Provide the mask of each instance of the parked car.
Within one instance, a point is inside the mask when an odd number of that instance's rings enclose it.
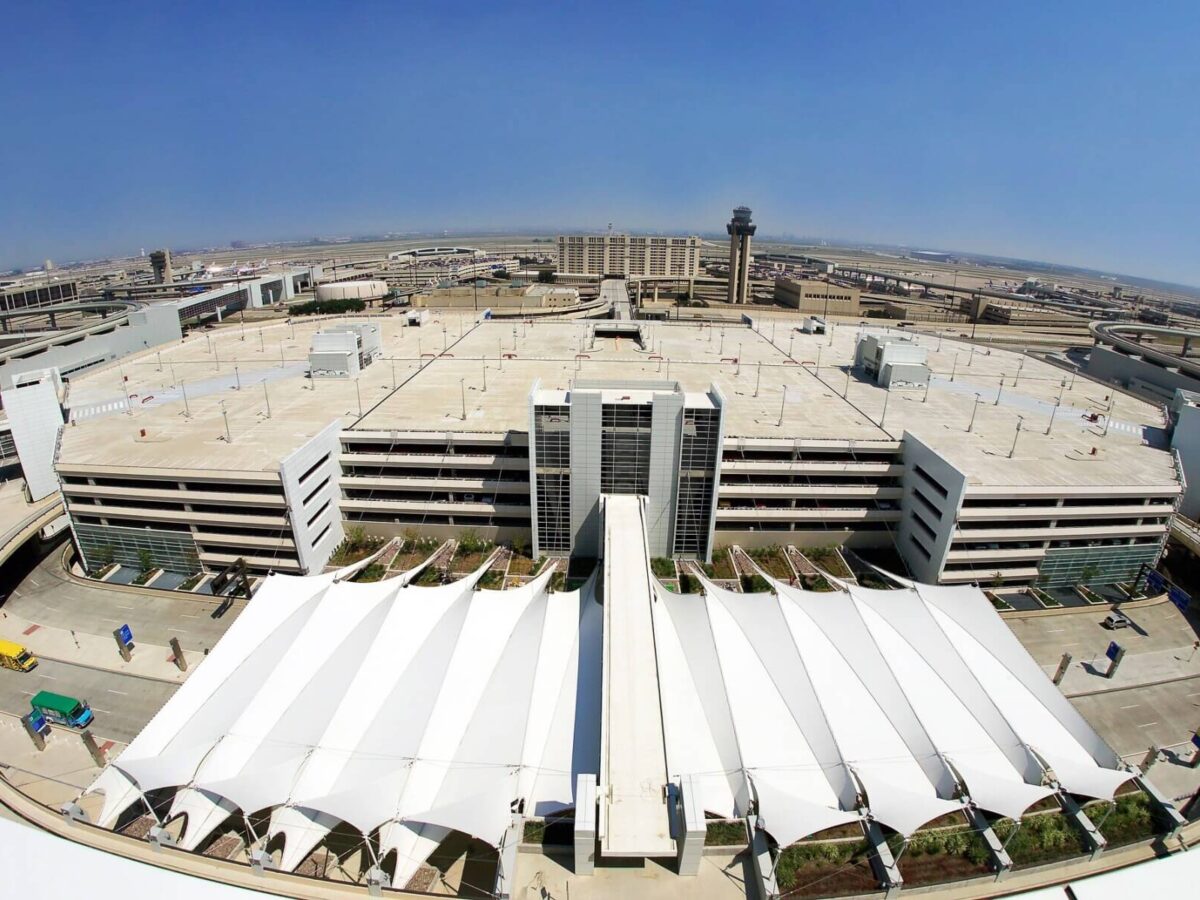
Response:
[[[1129,627],[1132,624],[1129,618],[1119,612],[1112,612],[1107,615],[1102,624],[1108,629],[1113,630]]]

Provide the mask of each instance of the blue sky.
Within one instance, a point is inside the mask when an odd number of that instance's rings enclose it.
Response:
[[[1007,254],[1200,284],[1200,52],[1200,3],[881,3],[423,3],[110,3],[6,3],[5,51],[0,56],[0,266],[136,252],[140,248],[383,231],[558,226],[718,230],[739,202],[752,206],[761,231]]]

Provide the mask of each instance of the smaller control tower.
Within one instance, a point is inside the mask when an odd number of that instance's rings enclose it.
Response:
[[[745,304],[748,298],[748,289],[751,237],[756,232],[756,226],[751,221],[751,208],[740,206],[733,210],[733,218],[727,226],[727,231],[730,236],[730,258],[727,302],[732,303]]]

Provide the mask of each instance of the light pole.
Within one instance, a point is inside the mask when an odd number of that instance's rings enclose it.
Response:
[[[466,417],[465,394],[465,379],[460,379],[460,387],[462,406],[462,419],[465,423]]]
[[[265,379],[262,383],[264,392],[264,397],[266,405],[266,418],[272,418],[269,396],[267,381]]]
[[[952,372],[950,377],[950,381],[953,382],[955,381],[956,371],[958,359],[960,354],[956,352],[954,360],[952,364]]]
[[[786,382],[783,386],[783,391],[780,412],[777,427],[781,427],[783,422],[785,406],[786,406],[787,392],[787,385]]]
[[[486,370],[487,371],[486,361],[486,357],[481,358],[482,368],[482,392],[487,392]]]
[[[1000,401],[1002,392],[1004,385],[1005,376],[1001,375],[999,384],[995,400],[993,405],[999,406],[998,405]]]
[[[221,404],[222,413],[225,427],[227,442],[231,444],[232,440],[228,417],[227,410],[225,409],[224,400]]]
[[[882,428],[885,420],[890,396],[890,388],[885,388],[885,395],[883,407],[878,425]]]
[[[1018,370],[1014,380],[1013,386],[1016,387],[1019,382],[1019,378],[1023,368],[1024,360],[1023,355],[1019,361]]]
[[[235,366],[236,389],[240,391],[241,389],[240,374],[239,367]]]
[[[185,406],[185,417],[190,418],[190,409],[186,392],[186,384],[180,381],[180,386]]]
[[[363,414],[361,392],[359,381],[357,377],[354,380],[355,384],[359,417],[361,418]]]
[[[753,395],[756,399],[759,395],[759,391],[761,380],[761,370],[762,364],[760,360],[757,365],[756,384],[755,390]]]
[[[1018,421],[1012,445],[1007,458],[1012,458],[1014,454],[1018,439],[1022,429],[1023,421],[1023,417],[1018,416]]]
[[[978,407],[981,401],[981,394],[976,393],[969,425],[967,431],[969,433],[973,432],[973,427]]]

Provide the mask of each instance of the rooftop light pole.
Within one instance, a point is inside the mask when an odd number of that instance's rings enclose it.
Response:
[[[1002,391],[1004,386],[1005,376],[1002,374],[1000,378],[1000,382],[998,388],[995,400],[993,405],[998,406],[1001,398]]]
[[[185,417],[190,418],[190,409],[186,392],[186,384],[180,381],[180,386],[185,406]]]
[[[358,377],[357,376],[354,380],[356,391],[359,418],[361,418],[363,414],[361,394],[361,390]]]
[[[955,381],[956,371],[958,359],[960,354],[957,351],[952,365],[952,372],[950,377],[950,381],[953,382]]]
[[[1023,368],[1024,361],[1024,357],[1023,355],[1019,361],[1017,376],[1016,374],[1013,384],[1014,388],[1018,384],[1020,375]]]
[[[782,426],[787,397],[787,385],[786,382],[783,386],[783,391],[780,412],[777,427],[781,427]]]
[[[1022,429],[1023,421],[1023,417],[1018,416],[1018,421],[1014,438],[1013,443],[1007,458],[1012,458],[1014,454],[1018,439]]]
[[[968,433],[972,432],[978,407],[981,401],[981,394],[976,393],[970,421],[967,431]]]
[[[755,390],[753,396],[757,398],[759,394],[759,390],[761,381],[761,370],[762,364],[760,360],[757,365],[756,384]]]
[[[460,379],[460,388],[462,403],[462,419],[465,423],[466,417],[465,394],[465,379]]]
[[[267,418],[272,418],[267,382],[265,379],[262,383],[263,387],[266,406],[266,414]]]
[[[236,389],[240,391],[241,389],[240,374],[239,367],[235,366]]]
[[[890,396],[890,388],[885,388],[885,395],[883,407],[878,425],[882,428],[885,420]]]
[[[481,357],[482,369],[482,391],[485,392],[487,391],[486,371],[487,373],[486,357]]]
[[[225,427],[227,442],[231,444],[232,440],[227,411],[225,407],[224,401],[221,401],[221,408]]]

